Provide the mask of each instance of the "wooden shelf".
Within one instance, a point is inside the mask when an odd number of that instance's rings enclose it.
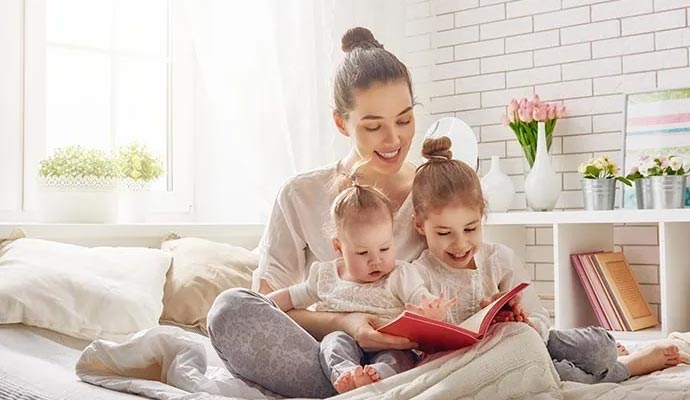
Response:
[[[609,331],[613,336],[616,340],[647,341],[652,341],[665,339],[668,335],[662,330],[660,325],[658,326],[633,332],[627,331]]]

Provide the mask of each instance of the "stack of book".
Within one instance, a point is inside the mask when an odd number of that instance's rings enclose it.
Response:
[[[593,309],[595,315],[600,325],[606,329],[620,331],[634,331],[658,325],[657,317],[651,312],[649,305],[645,299],[630,267],[622,252],[594,252],[594,253],[571,254],[571,262],[577,273]]]

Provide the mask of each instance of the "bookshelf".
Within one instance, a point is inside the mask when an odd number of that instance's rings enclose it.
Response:
[[[659,225],[659,281],[661,294],[659,326],[635,332],[611,332],[618,340],[652,340],[666,338],[672,331],[690,331],[690,209],[658,210],[625,210],[605,211],[573,211],[490,213],[485,224],[485,240],[506,244],[517,251],[524,258],[526,251],[526,241],[524,230],[525,226],[551,226],[553,231],[555,327],[561,329],[597,325],[596,319],[577,275],[570,262],[570,254],[597,250],[614,251],[614,224],[647,223]]]

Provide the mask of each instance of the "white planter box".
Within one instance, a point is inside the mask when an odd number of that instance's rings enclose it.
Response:
[[[82,178],[40,177],[38,182],[39,218],[42,222],[57,223],[113,223],[117,221],[118,208],[117,179],[88,177]]]
[[[146,182],[129,179],[125,179],[121,181],[119,193],[119,212],[118,219],[120,223],[140,223],[145,222],[150,210],[151,196],[151,182]]]

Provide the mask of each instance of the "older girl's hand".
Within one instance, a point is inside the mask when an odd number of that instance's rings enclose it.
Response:
[[[528,315],[520,303],[521,297],[519,294],[509,300],[509,301],[497,314],[492,323],[501,322],[509,322],[513,321],[520,322],[527,322]],[[480,301],[480,306],[482,309],[506,293],[507,292],[503,291],[495,294]]]
[[[406,338],[387,334],[376,331],[375,327],[380,325],[378,318],[370,314],[352,313],[345,316],[344,326],[347,333],[354,338],[363,350],[368,351],[375,351],[391,349],[407,349],[416,348],[417,344]]]

